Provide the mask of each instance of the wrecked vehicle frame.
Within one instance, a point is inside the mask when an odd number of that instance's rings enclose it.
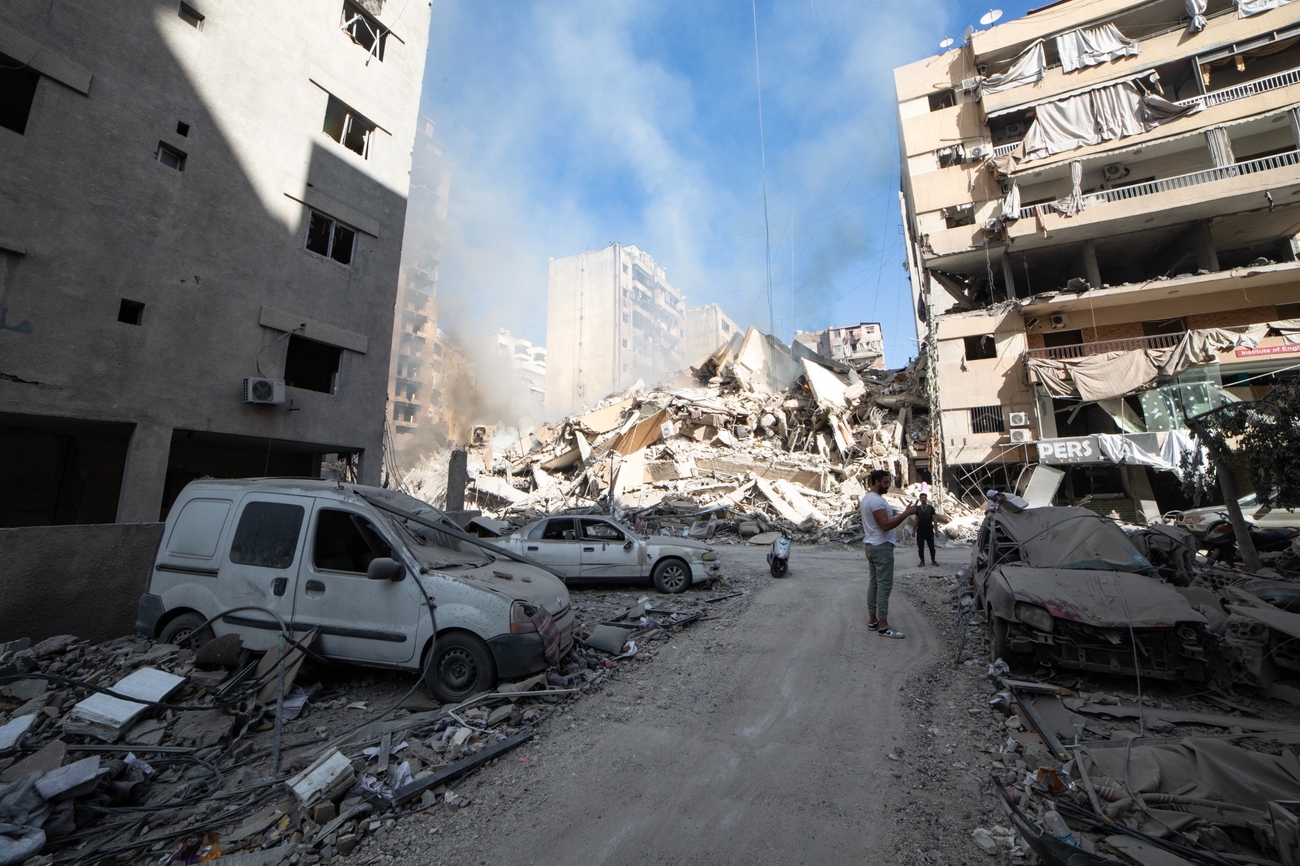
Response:
[[[994,655],[1012,664],[1032,659],[1040,665],[1089,672],[1202,682],[1210,676],[1206,656],[1206,618],[1173,586],[1155,577],[1155,569],[1114,522],[1084,508],[1055,507],[1014,510],[1005,507],[986,516],[972,554],[971,568],[977,608],[986,615]]]

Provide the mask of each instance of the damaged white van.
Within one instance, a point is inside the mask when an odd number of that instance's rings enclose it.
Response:
[[[276,647],[282,626],[299,635],[319,628],[315,651],[330,659],[424,673],[426,685],[438,700],[452,703],[492,688],[499,678],[523,677],[546,669],[571,648],[574,617],[566,587],[554,574],[462,533],[445,515],[423,502],[396,491],[328,481],[288,479],[202,480],[189,483],[172,506],[139,608],[137,630],[144,636],[170,643],[186,640],[203,627],[199,639],[238,633],[245,649],[260,652]]]

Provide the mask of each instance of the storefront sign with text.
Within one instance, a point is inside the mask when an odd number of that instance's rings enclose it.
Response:
[[[1235,350],[1236,357],[1251,357],[1286,354],[1300,354],[1300,343],[1277,346],[1254,348],[1248,348],[1242,347]]]
[[[1094,436],[1039,440],[1036,444],[1040,462],[1049,465],[1107,462],[1107,458],[1102,453]]]

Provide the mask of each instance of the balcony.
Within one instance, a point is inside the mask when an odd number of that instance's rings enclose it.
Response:
[[[1177,345],[1183,337],[1183,332],[1153,336],[1077,344],[1065,346],[1029,349],[1026,354],[1033,358],[1058,360],[1073,359],[1114,352],[1170,348]]]
[[[1100,204],[1127,200],[1282,168],[1300,165],[1300,151],[1290,151],[1235,164],[1102,191],[1081,196],[1082,209]],[[1026,219],[1051,213],[1050,205],[1041,204],[1024,207],[1020,211],[1020,218]]]
[[[1185,106],[1200,103],[1207,108],[1223,104],[1300,83],[1300,68],[1295,68],[1259,79],[1178,101],[1176,104]]]

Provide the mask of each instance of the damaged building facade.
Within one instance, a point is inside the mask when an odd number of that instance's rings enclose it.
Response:
[[[323,458],[343,456],[361,481],[378,482],[399,259],[429,19],[426,3],[402,7],[380,0],[261,4],[252,2],[105,4],[72,7],[17,0],[0,8],[0,82],[5,95],[0,120],[0,443],[6,455],[0,486],[13,493],[0,506],[0,526],[156,522],[186,482],[201,476],[320,475]]]
[[[1069,0],[972,35],[961,47],[896,70],[903,212],[917,329],[930,361],[931,447],[933,464],[954,492],[1015,485],[1026,465],[1055,466],[1046,496],[1133,518],[1156,519],[1162,510],[1184,506],[1175,469],[1189,442],[1185,418],[1230,400],[1258,398],[1300,363],[1300,266],[1296,233],[1300,211],[1300,5],[1223,0],[1140,3]]]
[[[658,382],[682,368],[685,315],[685,297],[668,283],[664,269],[647,253],[635,247],[615,243],[602,249],[550,261],[548,277],[546,403],[551,413],[565,413],[594,404],[608,394],[640,380]]]
[[[850,364],[859,369],[885,370],[885,363],[882,334],[880,323],[864,323],[844,327],[834,327],[812,332],[797,331],[793,339],[823,357],[841,363]]]

